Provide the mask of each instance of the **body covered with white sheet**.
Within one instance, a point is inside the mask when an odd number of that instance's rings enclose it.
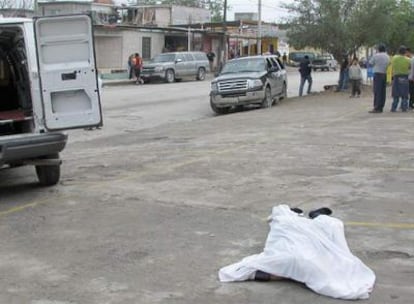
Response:
[[[372,290],[375,282],[375,274],[359,259],[350,252],[345,238],[343,223],[338,219],[324,215],[320,215],[314,219],[305,218],[290,210],[287,205],[280,205],[273,208],[270,220],[270,231],[267,238],[263,253],[250,256],[237,263],[222,268],[219,272],[219,279],[223,282],[252,280],[257,269],[278,277],[287,278],[304,283],[311,289],[317,293],[336,298],[347,299],[364,299],[369,298],[369,294]]]

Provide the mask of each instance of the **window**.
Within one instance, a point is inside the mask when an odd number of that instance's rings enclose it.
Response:
[[[150,59],[151,57],[151,37],[143,37],[142,40],[142,58],[145,59]]]
[[[187,53],[185,54],[184,54],[186,62],[187,61],[194,61],[194,59],[192,55],[188,53]]]

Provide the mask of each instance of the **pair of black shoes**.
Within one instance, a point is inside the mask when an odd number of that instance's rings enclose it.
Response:
[[[326,207],[322,207],[314,210],[311,210],[308,215],[309,217],[309,218],[313,219],[320,215],[330,215],[332,214],[332,210]],[[303,214],[304,213],[302,209],[298,208],[291,208],[292,211],[299,214]]]

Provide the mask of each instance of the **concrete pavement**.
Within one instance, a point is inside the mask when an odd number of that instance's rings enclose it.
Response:
[[[325,93],[290,99],[270,109],[246,111],[196,121],[175,123],[138,131],[121,129],[117,135],[105,136],[105,126],[99,136],[89,141],[70,143],[64,154],[63,178],[61,184],[43,192],[27,187],[2,188],[0,201],[4,206],[17,199],[15,191],[33,193],[36,204],[29,207],[0,213],[0,272],[0,303],[60,304],[77,303],[202,303],[291,303],[350,303],[317,295],[300,284],[288,281],[264,283],[250,282],[221,284],[217,279],[217,271],[221,267],[262,250],[268,231],[265,219],[274,205],[285,203],[308,211],[325,205],[333,210],[333,215],[344,221],[350,250],[376,272],[377,282],[370,299],[365,303],[386,304],[410,304],[414,296],[414,206],[413,202],[414,158],[414,113],[396,113],[368,114],[373,98],[365,91],[362,98],[350,99],[346,93]]]

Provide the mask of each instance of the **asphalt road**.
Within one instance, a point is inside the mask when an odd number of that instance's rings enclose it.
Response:
[[[367,303],[384,304],[405,304],[412,303],[414,275],[414,211],[413,198],[414,146],[413,113],[368,114],[372,99],[368,89],[360,99],[350,99],[346,93],[315,94],[301,98],[291,98],[270,109],[245,111],[216,117],[209,108],[205,93],[208,82],[183,82],[174,85],[161,84],[104,88],[103,94],[104,128],[91,131],[71,131],[67,148],[63,153],[62,180],[56,187],[38,188],[33,168],[23,168],[0,172],[0,303],[14,304],[155,303],[205,304],[218,303],[348,303],[315,294],[301,284],[290,282],[223,284],[217,281],[217,269],[262,250],[268,231],[266,218],[274,205],[285,203],[307,210],[328,205],[345,224],[346,236],[351,250],[376,272],[377,278],[375,289]]]

